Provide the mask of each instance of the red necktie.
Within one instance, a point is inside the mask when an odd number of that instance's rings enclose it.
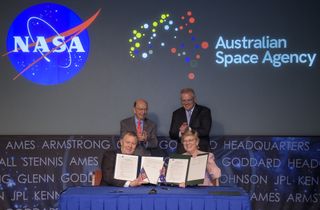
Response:
[[[138,120],[137,131],[138,134],[141,134],[142,133],[141,124],[141,120]]]

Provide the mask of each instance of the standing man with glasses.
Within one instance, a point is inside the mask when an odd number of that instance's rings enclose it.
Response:
[[[186,131],[191,129],[197,132],[199,136],[200,140],[199,145],[200,150],[205,151],[209,151],[209,136],[211,128],[212,122],[211,113],[210,109],[204,106],[198,105],[196,102],[196,98],[194,90],[190,88],[185,88],[180,91],[180,98],[182,107],[174,111],[172,115],[172,119],[169,134],[171,139],[178,140],[178,147],[177,149],[179,153],[183,153],[184,149],[181,143],[181,137]]]
[[[131,131],[136,133],[138,138],[138,144],[134,154],[138,155],[151,155],[151,149],[156,149],[158,145],[157,132],[157,128],[154,122],[147,118],[148,108],[148,104],[146,100],[142,99],[137,99],[134,103],[133,110],[134,116],[125,119],[120,122],[120,133],[121,137],[125,132]]]

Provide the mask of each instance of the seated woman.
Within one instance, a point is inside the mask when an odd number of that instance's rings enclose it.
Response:
[[[189,130],[185,132],[181,138],[181,141],[186,152],[182,154],[186,155],[190,155],[193,157],[195,157],[200,154],[207,153],[198,149],[199,139],[198,135],[196,131]],[[216,165],[214,155],[211,153],[209,153],[204,181],[202,184],[198,184],[201,186],[217,186],[218,184],[217,179],[221,176],[221,172],[220,168]],[[185,187],[185,183],[180,183],[179,186],[181,187]]]

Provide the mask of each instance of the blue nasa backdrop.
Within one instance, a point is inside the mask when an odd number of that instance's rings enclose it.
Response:
[[[216,136],[211,138],[210,143],[211,150],[214,154],[217,164],[221,168],[222,174],[219,185],[228,186],[240,186],[247,192],[251,201],[252,209],[292,209],[297,210],[302,209],[319,210],[320,190],[320,159],[318,154],[320,150],[319,137],[277,137],[255,136]],[[0,208],[8,210],[14,209],[53,210],[58,210],[60,193],[70,186],[90,186],[92,181],[92,175],[95,170],[100,169],[101,159],[104,151],[117,148],[119,136],[102,135],[66,136],[14,136],[0,136],[2,143],[0,161],[1,167],[0,184]],[[158,136],[159,144],[158,149],[152,151],[153,155],[170,155],[176,151],[177,142],[165,136]]]
[[[255,209],[267,209],[271,204],[274,208],[309,207],[317,210],[319,197],[319,173],[319,152],[318,145],[320,130],[319,118],[320,96],[318,92],[320,88],[319,54],[320,44],[319,15],[320,3],[315,0],[305,2],[283,0],[255,1],[251,0],[229,1],[192,0],[112,1],[104,0],[50,1],[31,0],[27,1],[12,0],[1,2],[0,59],[0,128],[1,142],[0,207],[6,209],[55,208],[60,191],[69,185],[89,184],[89,171],[99,166],[100,156],[93,152],[109,149],[119,133],[121,119],[131,116],[133,101],[138,98],[145,98],[149,103],[149,117],[158,124],[158,136],[164,136],[165,141],[159,145],[163,151],[175,145],[167,139],[172,112],[180,106],[179,89],[186,87],[195,88],[198,103],[211,108],[213,120],[211,135],[214,140],[211,146],[223,171],[222,182],[242,186],[249,192]],[[49,159],[43,156],[50,150],[42,144],[50,140],[47,135],[55,135],[54,139],[72,139],[74,135],[84,135],[88,140],[80,139],[86,146],[52,144],[53,149]],[[40,177],[30,178],[30,172],[40,170],[39,174],[48,174],[46,180],[53,184],[29,183]],[[64,154],[72,148],[81,153],[82,159],[69,160]],[[90,147],[91,136],[104,136],[97,147]],[[293,143],[276,143],[272,146],[259,140],[269,142],[297,142]],[[53,175],[52,169],[57,169],[59,175]],[[69,170],[76,175],[63,175]],[[245,157],[245,159],[227,159],[231,157]],[[236,138],[231,141],[229,136],[241,136]],[[30,200],[31,194],[36,200]],[[32,192],[29,185],[34,185]]]

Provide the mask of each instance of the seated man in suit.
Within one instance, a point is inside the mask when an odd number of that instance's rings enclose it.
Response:
[[[190,88],[185,88],[180,91],[180,98],[182,107],[174,111],[172,115],[172,119],[169,134],[171,139],[178,140],[178,152],[181,153],[185,152],[185,151],[181,143],[181,137],[186,131],[191,129],[197,132],[200,140],[199,145],[200,150],[205,151],[209,151],[209,136],[212,122],[211,113],[210,109],[204,106],[198,105],[195,100],[196,98],[194,90]]]
[[[120,150],[114,151],[109,151],[105,152],[103,156],[101,165],[102,175],[101,185],[107,185],[123,187],[134,187],[139,186],[144,183],[143,180],[144,178],[139,175],[135,180],[131,181],[118,180],[114,178],[115,167],[116,159],[116,155],[117,153],[130,155],[134,154],[136,147],[138,143],[138,138],[136,134],[132,132],[126,132],[120,140],[120,146],[121,144]]]
[[[156,124],[149,119],[147,117],[148,107],[148,103],[143,99],[138,99],[134,102],[133,113],[134,111],[134,116],[128,118],[121,121],[120,124],[120,135],[124,135],[122,134],[128,131],[135,132],[136,132],[138,137],[138,143],[137,148],[135,154],[138,155],[151,155],[151,149],[157,148],[158,145],[157,132]]]

